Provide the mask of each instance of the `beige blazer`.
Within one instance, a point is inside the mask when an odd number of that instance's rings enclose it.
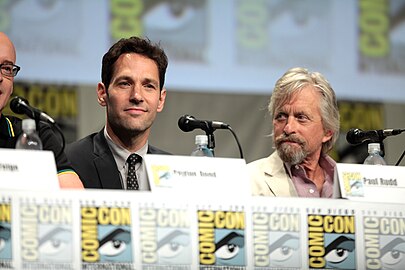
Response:
[[[248,170],[248,174],[250,178],[252,195],[255,196],[299,197],[291,179],[285,170],[283,162],[275,150],[269,157],[260,159],[252,162],[247,165]]]

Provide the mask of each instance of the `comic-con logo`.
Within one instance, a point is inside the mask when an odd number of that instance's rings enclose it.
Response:
[[[71,228],[72,220],[71,210],[70,206],[56,205],[51,204],[49,205],[22,204],[20,210],[21,232],[21,255],[24,262],[41,262],[54,263],[71,262],[73,257],[72,236],[72,232]]]
[[[245,266],[245,219],[244,212],[222,211],[199,210],[198,215],[199,245],[199,257],[200,265],[222,265]]]
[[[364,233],[365,259],[367,269],[405,269],[405,218],[385,217],[364,217],[363,222]]]
[[[132,262],[131,220],[129,208],[111,207],[82,207],[81,212],[81,231],[82,261],[87,263],[104,262]]]
[[[300,240],[299,236],[300,226],[300,218],[298,214],[266,213],[256,212],[252,214],[253,224],[253,239],[254,263],[256,267],[290,267],[299,268],[301,264]]]
[[[142,262],[144,264],[174,265],[187,265],[191,264],[191,246],[189,226],[190,226],[188,211],[179,209],[166,209],[144,208],[139,210],[140,224],[140,243]]]
[[[11,241],[11,208],[10,204],[6,203],[8,204],[0,204],[0,260],[9,260],[12,258]]]
[[[320,215],[308,215],[308,242],[309,268],[335,269],[356,269],[355,236],[355,227],[354,216],[342,216]]]

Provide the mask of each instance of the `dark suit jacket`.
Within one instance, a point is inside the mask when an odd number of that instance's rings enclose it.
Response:
[[[73,168],[77,173],[82,181],[85,188],[116,189],[123,189],[121,182],[119,172],[112,153],[108,145],[104,135],[104,128],[100,132],[92,134],[80,140],[67,145],[65,152],[73,167]],[[166,152],[149,145],[148,148],[148,154],[170,154]]]

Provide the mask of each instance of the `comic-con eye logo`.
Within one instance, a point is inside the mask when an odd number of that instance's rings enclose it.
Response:
[[[363,219],[364,233],[364,248],[365,260],[367,269],[405,269],[405,218],[387,217],[366,217]]]
[[[270,213],[254,212],[252,216],[253,224],[253,239],[254,261],[255,266],[260,267],[282,267],[299,268],[301,264],[300,240],[299,236],[300,226],[300,216],[297,214],[292,214]]]
[[[142,208],[139,210],[140,242],[141,256],[143,264],[184,265],[189,265],[191,262],[191,248],[189,247],[191,243],[190,236],[188,211],[183,209],[168,209],[164,208],[160,209],[154,208]]]
[[[319,215],[308,215],[308,242],[309,264],[310,268],[343,269],[356,269],[355,237],[355,229],[354,216],[341,216]]]
[[[0,205],[0,260],[3,259],[11,259],[12,257],[11,244],[11,205],[7,203],[3,203],[1,204]]]
[[[215,232],[215,249],[216,265],[244,265],[244,235],[243,231],[234,231],[217,229]]]
[[[381,265],[382,269],[405,269],[405,236],[395,236],[385,235],[380,237],[380,241],[381,247],[380,256]]]
[[[274,232],[270,232],[270,239],[271,239],[269,247],[269,266],[276,267],[290,266],[291,267],[300,267],[300,241],[299,237],[297,233]]]
[[[355,243],[354,236],[348,236],[342,235],[338,236],[333,234],[325,234],[325,256],[324,256],[326,263],[326,268],[337,269],[354,269],[352,268],[355,264]]]
[[[173,228],[157,228],[157,251],[158,263],[163,264],[191,264],[191,251],[190,244],[191,244],[189,232],[188,230]]]
[[[198,211],[199,233],[199,256],[201,265],[232,265],[245,266],[245,246],[244,231],[245,227],[244,212],[204,211]]]
[[[100,255],[100,262],[132,262],[131,236],[129,227],[121,226],[123,227],[109,226],[99,226],[99,246],[98,251]]]
[[[81,219],[82,231],[82,260],[87,263],[102,262],[132,262],[132,252],[131,227],[130,208],[108,207],[83,207],[81,210],[82,221]]]
[[[11,231],[10,224],[0,223],[1,224],[0,227],[0,259],[11,259]]]
[[[39,234],[38,245],[39,258],[41,261],[56,262],[68,262],[73,257],[72,250],[72,234],[70,226],[66,226],[58,225],[60,226],[50,225],[46,225],[42,224],[39,229]]]

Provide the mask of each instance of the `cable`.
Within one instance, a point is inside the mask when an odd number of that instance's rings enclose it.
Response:
[[[234,137],[237,143],[239,150],[240,154],[240,158],[242,159],[244,158],[242,148],[238,138],[236,135],[236,134],[230,126],[228,124],[227,129],[229,129],[230,130]]]
[[[398,166],[402,160],[405,155],[405,149],[404,151],[395,165],[396,166]]]

